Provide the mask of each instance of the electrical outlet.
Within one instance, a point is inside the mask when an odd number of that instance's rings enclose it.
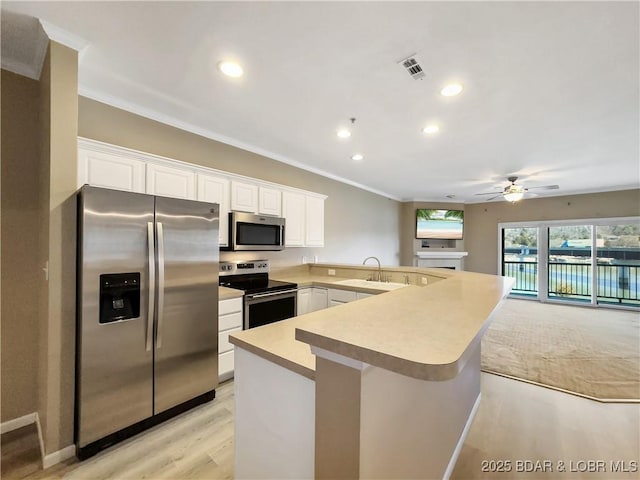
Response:
[[[313,263],[318,263],[318,255],[314,255],[313,259]]]
[[[328,275],[331,276],[335,276],[336,274],[336,273],[335,269],[328,269]]]
[[[422,285],[426,285],[428,284],[427,277],[421,277],[421,281]]]

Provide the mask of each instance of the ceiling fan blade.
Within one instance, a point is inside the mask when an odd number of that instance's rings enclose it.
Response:
[[[500,191],[495,191],[497,192],[492,192],[478,193],[474,195],[500,195],[504,192]]]
[[[555,190],[559,189],[559,186],[557,185],[549,185],[545,186],[539,186],[527,187],[528,190],[534,189],[551,190]]]
[[[493,197],[486,199],[486,201],[490,201],[503,196],[503,194],[501,193],[499,193]]]

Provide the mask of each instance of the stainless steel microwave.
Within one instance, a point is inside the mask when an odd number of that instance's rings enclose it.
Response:
[[[280,217],[276,217],[265,215],[257,215],[249,213],[237,212],[229,212],[229,250],[238,251],[272,251],[284,249],[285,226],[285,219]]]

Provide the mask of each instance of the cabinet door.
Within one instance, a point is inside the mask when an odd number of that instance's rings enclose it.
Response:
[[[285,231],[285,246],[289,247],[300,246],[304,246],[305,236],[305,195],[297,193],[284,191],[282,195],[282,206],[283,216],[286,220]]]
[[[139,160],[100,152],[95,152],[90,150],[78,149],[78,187],[87,184],[100,187],[104,187],[140,193],[145,193],[145,163]]]
[[[309,311],[311,312],[328,308],[328,293],[327,289],[321,288],[312,288],[311,291],[311,296],[309,304]]]
[[[361,299],[369,297],[374,296],[374,294],[372,294],[361,292],[357,292],[356,299]]]
[[[305,242],[306,246],[316,246],[320,247],[324,246],[324,199],[322,198],[307,196],[306,199],[306,233]]]
[[[310,312],[310,303],[312,288],[303,288],[298,290],[297,295],[297,315],[302,315]]]
[[[357,300],[357,295],[355,291],[338,289],[328,289],[328,298],[330,303],[335,301],[336,302],[346,303]]]
[[[147,179],[146,192],[150,194],[176,198],[191,199],[195,199],[195,173],[189,170],[173,167],[148,163],[147,166]]]
[[[253,213],[258,213],[258,188],[256,185],[233,181],[231,183],[231,210]]]
[[[201,174],[197,174],[197,200],[214,203],[218,203],[220,207],[219,236],[219,246],[228,246],[228,228],[230,205],[230,199],[229,180],[225,178]]]
[[[282,212],[281,202],[282,200],[282,192],[276,189],[268,188],[260,186],[259,189],[259,214],[281,216]]]
[[[219,354],[218,367],[218,373],[219,381],[221,382],[233,377],[234,369],[234,350],[232,350],[227,352]]]

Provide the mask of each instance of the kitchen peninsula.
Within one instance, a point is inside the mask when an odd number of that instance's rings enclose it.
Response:
[[[480,401],[480,340],[492,316],[511,289],[512,280],[502,277],[450,270],[407,267],[384,268],[382,272],[393,281],[410,284],[390,291],[377,283],[356,287],[345,285],[344,279],[364,279],[374,271],[371,267],[316,264],[271,273],[273,278],[294,282],[301,285],[379,294],[334,308],[324,309],[266,326],[237,333],[229,338],[235,345],[235,389],[236,393],[235,478],[449,478]]]

